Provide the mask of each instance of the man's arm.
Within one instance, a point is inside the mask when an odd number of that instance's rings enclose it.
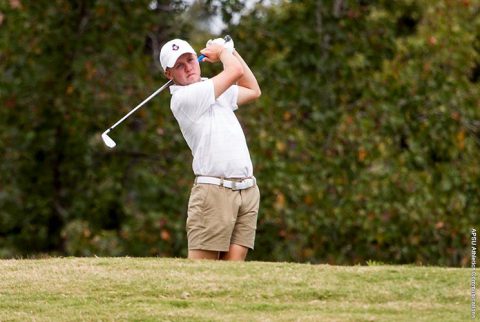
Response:
[[[215,98],[217,98],[227,90],[231,86],[241,79],[244,74],[241,62],[231,53],[222,46],[224,45],[215,44],[211,44],[199,52],[206,56],[205,61],[213,63],[219,61],[221,61],[223,65],[223,71],[211,79],[213,80],[214,88]]]
[[[260,97],[261,91],[258,83],[253,73],[249,67],[237,51],[235,50],[233,54],[241,64],[243,69],[243,76],[239,79],[237,83],[238,87],[238,95],[237,104],[240,105],[247,103],[256,99]]]

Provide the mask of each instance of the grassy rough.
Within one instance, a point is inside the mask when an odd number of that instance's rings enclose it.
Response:
[[[89,321],[93,320],[112,321],[130,320],[135,321],[414,321],[470,321],[470,269],[408,266],[338,266],[285,263],[252,262],[238,263],[155,258],[51,258],[31,260],[0,260],[0,321]]]

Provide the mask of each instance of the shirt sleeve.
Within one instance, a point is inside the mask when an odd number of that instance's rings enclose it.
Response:
[[[197,121],[215,102],[215,98],[213,82],[209,79],[186,86],[180,90],[177,91],[173,94],[171,103],[174,113],[181,113],[183,118],[186,118],[193,122]]]
[[[224,93],[228,95],[229,103],[233,111],[237,110],[238,108],[237,99],[238,101],[238,92],[239,90],[237,85],[233,85]]]

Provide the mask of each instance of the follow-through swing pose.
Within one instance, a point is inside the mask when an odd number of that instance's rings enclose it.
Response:
[[[203,61],[211,63],[222,62],[223,70],[209,80],[201,77],[200,65],[194,50],[186,41],[175,39],[168,42],[161,48],[160,61],[167,78],[175,84],[170,86],[171,97],[171,109],[179,125],[181,131],[193,155],[193,170],[196,177],[192,188],[188,206],[188,217],[186,226],[188,239],[188,257],[192,259],[210,259],[245,260],[249,248],[253,250],[260,195],[253,172],[253,168],[244,133],[234,113],[238,106],[257,99],[261,93],[256,78],[241,56],[235,51],[231,38],[219,39],[208,42],[206,48],[202,49]]]

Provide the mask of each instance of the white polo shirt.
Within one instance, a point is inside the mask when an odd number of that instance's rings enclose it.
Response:
[[[253,168],[244,133],[234,112],[237,108],[238,86],[234,84],[215,100],[213,80],[203,78],[200,82],[185,86],[171,85],[170,90],[172,95],[171,104],[171,109],[180,127],[182,133],[193,154],[193,170],[196,175],[215,176],[229,178],[241,178],[253,176]]]

